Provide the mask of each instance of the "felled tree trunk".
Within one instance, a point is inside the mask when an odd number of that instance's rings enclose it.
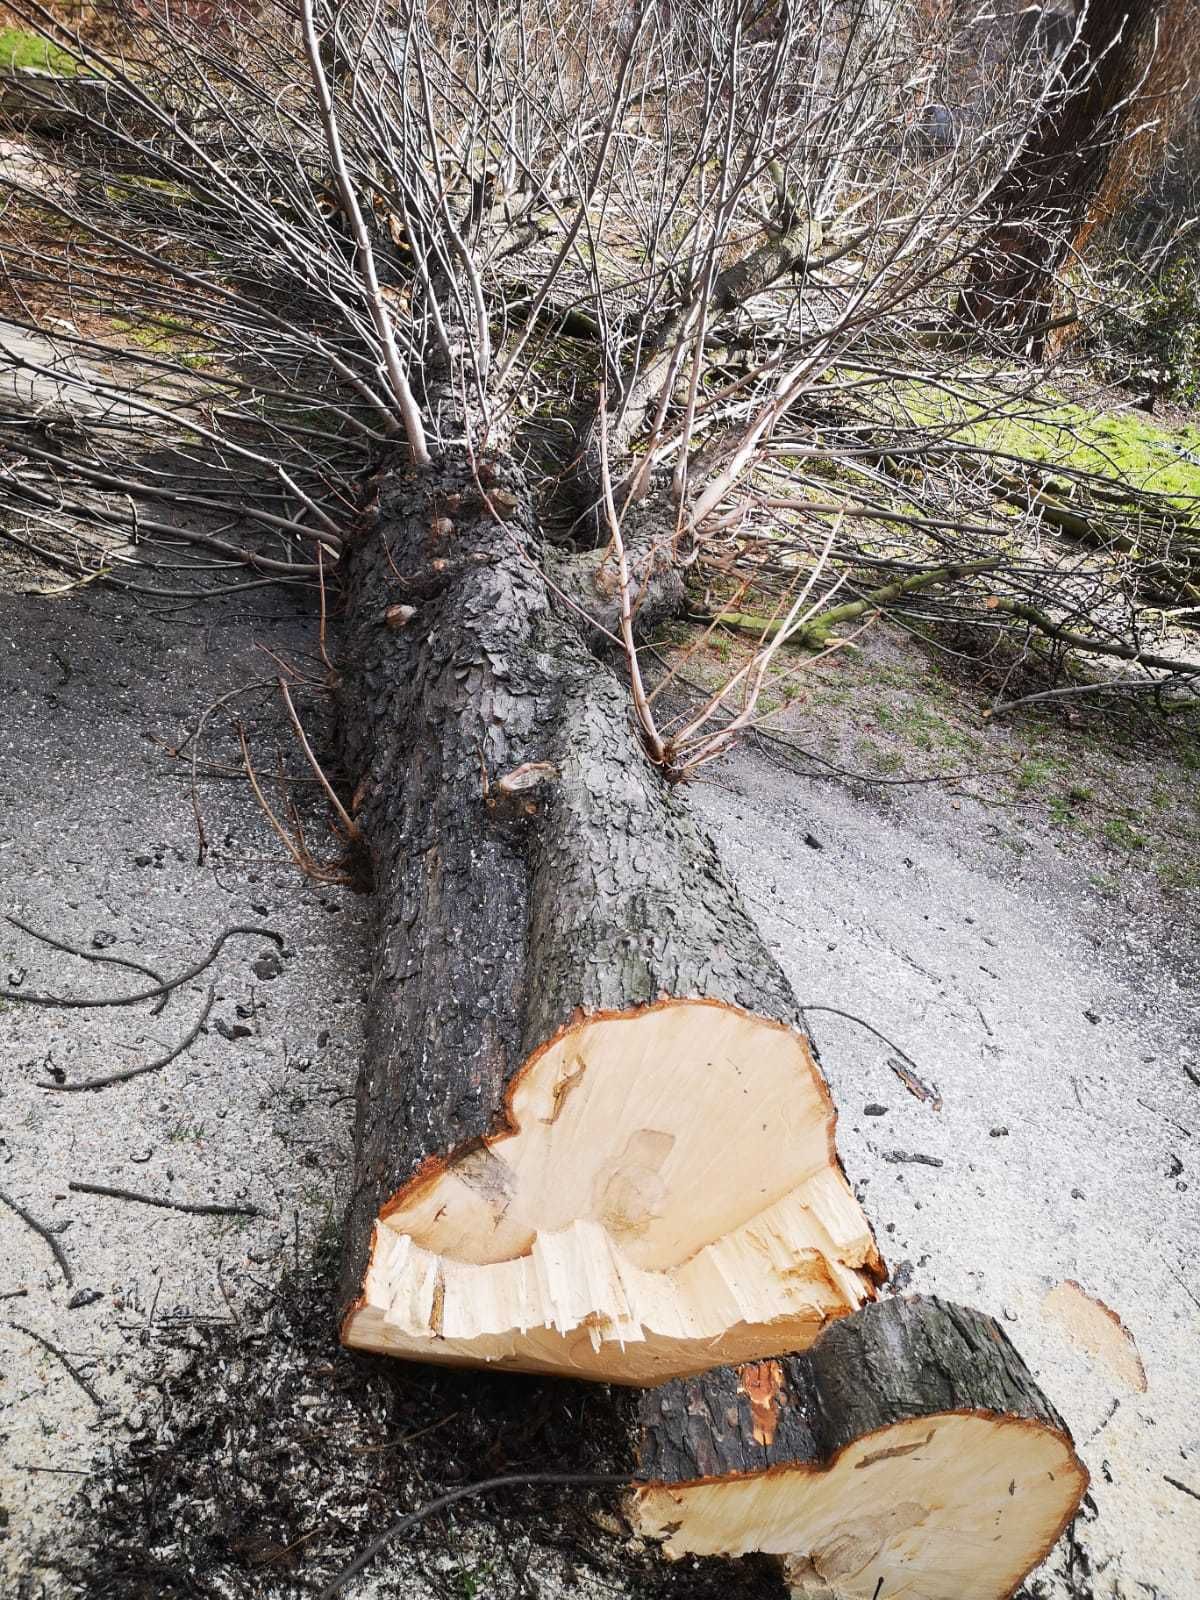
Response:
[[[552,595],[536,567],[543,554],[527,489],[516,466],[506,460],[448,466],[384,479],[375,521],[343,563],[347,614],[341,699],[344,746],[371,855],[380,922],[366,1014],[366,1054],[358,1088],[355,1177],[345,1242],[342,1334],[347,1344],[423,1359],[560,1371],[638,1384],[713,1364],[807,1345],[825,1323],[866,1301],[881,1267],[868,1226],[838,1166],[830,1096],[799,1030],[796,1001],[685,804],[652,768],[631,725],[627,692]]]
[[[631,1521],[644,1536],[664,1540],[667,1555],[772,1552],[786,1556],[793,1596],[840,1600],[904,1594],[927,1600],[997,1600],[1012,1594],[1028,1572],[1047,1555],[1077,1510],[1089,1482],[1068,1431],[996,1321],[981,1313],[932,1298],[883,1300],[828,1328],[806,1353],[677,1380],[643,1397],[640,1485],[630,1500]]]

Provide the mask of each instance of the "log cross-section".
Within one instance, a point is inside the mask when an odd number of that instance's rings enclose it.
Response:
[[[881,1270],[871,1233],[836,1159],[832,1102],[800,1028],[796,1000],[685,802],[653,769],[632,727],[626,688],[589,647],[538,571],[543,553],[524,480],[511,461],[488,462],[475,474],[448,466],[385,480],[376,524],[346,557],[342,732],[372,859],[381,926],[367,1004],[365,1060],[358,1087],[355,1179],[345,1249],[343,1338],[352,1345],[426,1360],[498,1364],[637,1384],[808,1344],[824,1325],[868,1300]]]
[[[830,1326],[805,1353],[675,1380],[643,1397],[640,1484],[630,1500],[630,1519],[642,1535],[662,1541],[667,1555],[769,1552],[787,1556],[787,1571],[796,1600],[1004,1600],[1051,1550],[1079,1505],[1089,1482],[1066,1427],[997,1323],[982,1313],[932,1298],[882,1300]]]

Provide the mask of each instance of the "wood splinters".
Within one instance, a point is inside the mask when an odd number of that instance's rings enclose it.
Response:
[[[362,1294],[342,1326],[343,1340],[356,1347],[451,1364],[492,1364],[638,1385],[705,1369],[715,1361],[764,1357],[807,1347],[829,1320],[844,1316],[871,1298],[882,1268],[868,1225],[839,1167],[833,1144],[834,1109],[802,1035],[785,1026],[715,1002],[674,1000],[579,1019],[533,1053],[510,1086],[502,1131],[425,1169],[393,1197],[378,1219]],[[764,1440],[770,1436],[772,1363],[748,1370]],[[672,1062],[672,1075],[647,1092],[665,1062]]]
[[[1079,1507],[1089,1481],[1065,1426],[994,1319],[934,1297],[875,1302],[827,1328],[808,1351],[751,1367],[723,1368],[651,1389],[640,1404],[643,1430],[638,1479],[626,1509],[635,1531],[662,1544],[665,1555],[738,1555],[757,1550],[783,1556],[793,1600],[870,1600],[895,1593],[931,1600],[1006,1600],[1050,1551]]]

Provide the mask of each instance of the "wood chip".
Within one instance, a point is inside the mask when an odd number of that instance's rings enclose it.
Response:
[[[1102,1301],[1088,1293],[1074,1280],[1066,1280],[1050,1291],[1042,1301],[1042,1312],[1056,1322],[1072,1343],[1103,1363],[1115,1377],[1137,1393],[1146,1393],[1147,1378],[1135,1340],[1116,1313]]]

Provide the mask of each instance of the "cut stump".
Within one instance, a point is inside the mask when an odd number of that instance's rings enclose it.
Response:
[[[793,1595],[808,1600],[877,1600],[903,1596],[929,1600],[1002,1600],[1048,1554],[1077,1510],[1089,1480],[1068,1431],[998,1324],[986,1315],[932,1298],[882,1300],[829,1327],[807,1352],[677,1380],[647,1393],[641,1404],[643,1435],[638,1477],[646,1481],[631,1496],[630,1519],[643,1536],[663,1541],[666,1554],[738,1555],[757,1550],[785,1556]]]
[[[479,482],[464,468],[392,476],[382,486],[378,523],[344,561],[347,622],[342,703],[345,746],[371,854],[381,924],[366,1010],[366,1055],[358,1086],[355,1183],[345,1238],[342,1338],[352,1346],[424,1360],[502,1366],[639,1384],[808,1345],[827,1322],[865,1303],[882,1271],[872,1234],[836,1159],[833,1103],[800,1029],[797,1002],[686,804],[651,765],[631,724],[627,689],[555,609],[534,564],[543,554],[520,470],[503,460],[484,464]]]

